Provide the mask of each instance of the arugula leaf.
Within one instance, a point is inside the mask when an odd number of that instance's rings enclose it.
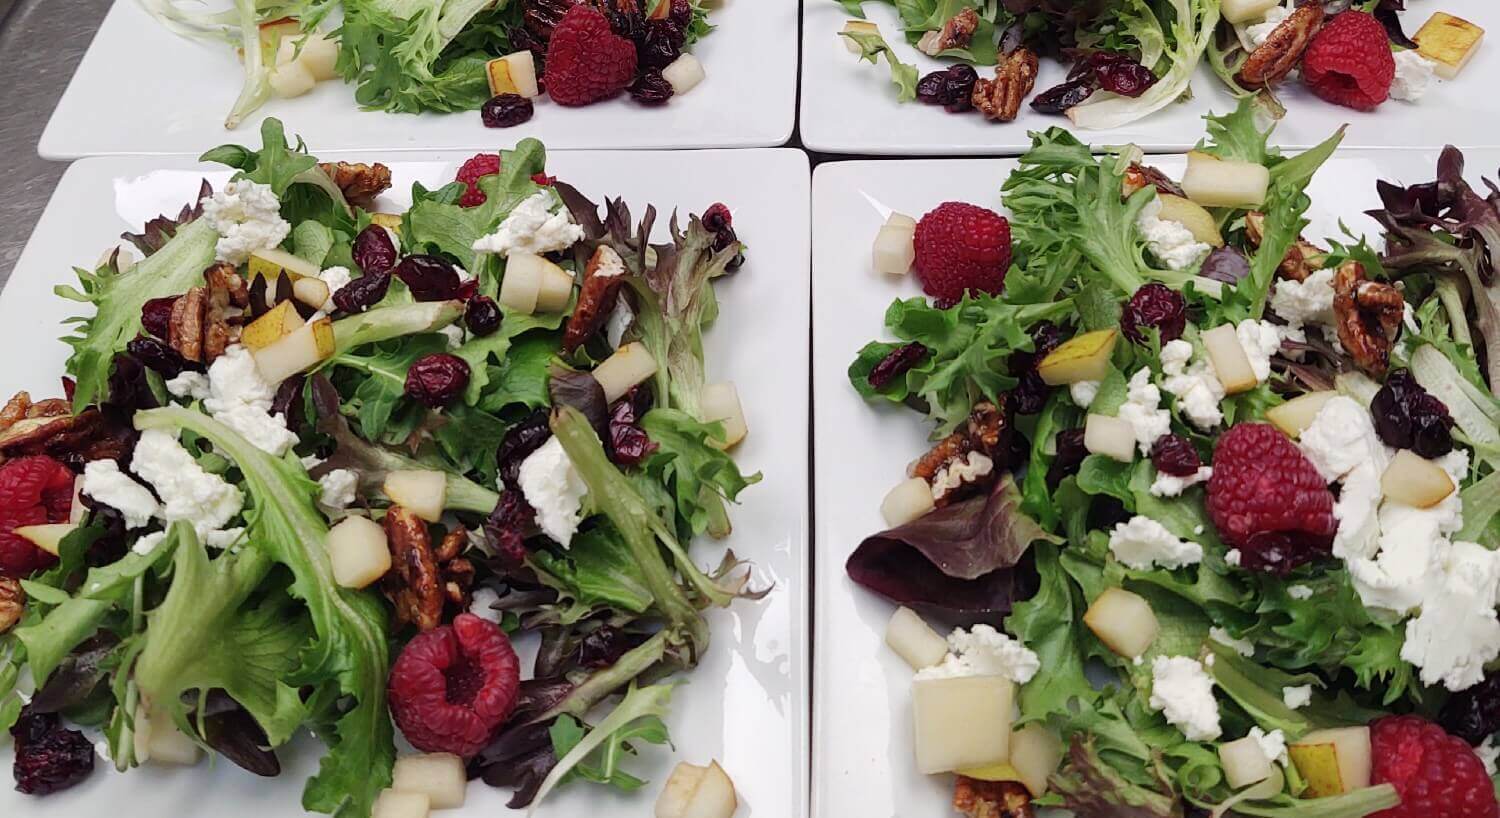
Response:
[[[361,430],[370,440],[383,441],[387,423],[393,411],[406,400],[405,383],[408,370],[416,360],[427,355],[447,351],[447,338],[440,334],[421,334],[405,337],[399,340],[370,346],[364,354],[345,353],[333,359],[330,365],[347,367],[359,372],[362,376],[352,396],[357,407]]]
[[[344,23],[337,33],[340,43],[338,67],[346,82],[357,85],[355,99],[363,107],[407,114],[426,111],[449,112],[477,109],[491,96],[484,66],[491,53],[482,51],[450,55],[447,48],[477,15],[491,5],[492,0],[347,0],[343,3]],[[519,3],[509,6],[519,13]]]
[[[673,689],[672,685],[656,685],[640,688],[632,686],[622,701],[597,725],[580,738],[564,727],[559,735],[565,740],[577,739],[545,779],[532,802],[528,815],[532,814],[545,797],[575,772],[587,778],[592,773],[619,786],[621,780],[618,766],[625,741],[632,738],[653,743],[666,743],[666,731],[661,719],[667,715],[667,708]],[[587,771],[578,768],[601,747],[604,753],[597,767]],[[556,748],[559,733],[551,735]]]
[[[555,333],[535,331],[514,339],[505,354],[503,366],[493,366],[490,374],[488,388],[479,401],[478,408],[495,414],[511,406],[519,405],[529,409],[535,409],[549,404],[548,382],[550,365],[555,358],[559,345],[559,340]]]
[[[840,31],[840,35],[856,44],[860,50],[860,59],[876,65],[883,55],[890,69],[892,82],[898,89],[898,102],[907,102],[915,99],[918,76],[917,66],[901,62],[882,36],[877,32]]]
[[[660,745],[669,742],[667,727],[659,716],[646,715],[610,734],[604,744],[592,752],[559,781],[559,786],[576,777],[600,784],[611,785],[623,791],[632,792],[644,786],[647,782],[624,771],[620,766],[626,756],[635,755],[637,751],[629,742],[634,741]],[[586,733],[584,727],[570,715],[562,715],[555,721],[549,731],[556,757],[563,758],[581,743]]]
[[[503,368],[509,366],[512,345],[523,335],[540,330],[558,330],[573,306],[571,301],[568,310],[558,313],[543,313],[529,314],[517,312],[503,306],[501,327],[495,332],[485,337],[470,337],[454,353],[470,364],[471,376],[463,401],[470,405],[494,406],[493,400],[486,397],[491,387],[491,361]],[[536,366],[539,362],[533,358],[529,364]]]

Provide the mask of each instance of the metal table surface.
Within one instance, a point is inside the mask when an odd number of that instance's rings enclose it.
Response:
[[[0,148],[6,155],[0,163],[0,287],[6,282],[37,220],[66,164],[42,160],[35,151],[40,134],[113,0],[0,0],[0,88],[6,89],[0,99]],[[121,89],[122,93],[145,93],[148,89]]]

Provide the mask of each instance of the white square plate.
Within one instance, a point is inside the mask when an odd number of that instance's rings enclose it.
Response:
[[[547,168],[596,201],[623,195],[639,215],[649,201],[661,208],[660,231],[673,207],[698,212],[719,199],[732,205],[737,231],[752,248],[742,271],[718,285],[723,310],[707,337],[709,377],[736,381],[752,432],[735,452],[742,469],[765,475],[732,511],[736,532],[724,542],[700,542],[697,559],[714,565],[725,546],[755,563],[755,585],[774,588],[761,602],[744,601],[710,614],[712,640],[707,656],[674,695],[669,724],[676,751],[650,747],[633,763],[652,784],[632,796],[619,795],[595,786],[567,786],[538,810],[538,816],[611,815],[646,818],[672,765],[718,759],[739,788],[744,816],[801,818],[806,815],[809,687],[807,523],[809,171],[805,155],[791,150],[678,153],[573,152],[552,154]],[[10,350],[0,371],[0,392],[56,396],[67,352],[59,323],[79,306],[51,295],[53,285],[73,282],[72,266],[92,266],[101,249],[158,212],[175,211],[196,193],[200,177],[221,185],[228,175],[185,159],[101,158],[82,160],[68,169],[0,298],[0,348]],[[0,786],[0,814],[110,815],[119,818],[204,815],[243,818],[301,815],[300,789],[321,755],[321,745],[308,739],[282,753],[284,773],[275,780],[258,779],[228,763],[184,769],[147,766],[119,776],[101,760],[92,778],[73,790],[38,800]],[[418,179],[431,187],[451,177],[463,155],[434,154],[391,163],[399,192]],[[467,805],[453,817],[523,815],[503,808],[510,793],[475,783],[469,787]],[[7,741],[0,760],[7,781],[12,755]],[[774,353],[761,339],[777,338]],[[770,353],[779,365],[764,366]]]
[[[1015,160],[840,161],[819,166],[814,177],[814,405],[816,542],[814,707],[813,814],[819,818],[899,818],[945,815],[952,796],[952,778],[920,776],[914,762],[909,692],[912,670],[882,642],[894,606],[848,580],[844,564],[863,538],[885,528],[878,507],[886,492],[905,477],[906,465],[930,447],[925,419],[906,408],[866,403],[850,385],[846,372],[861,346],[873,339],[887,339],[882,315],[893,300],[922,294],[915,278],[883,276],[871,268],[871,246],[877,230],[892,209],[917,218],[943,201],[958,200],[1000,209],[999,189]],[[1415,183],[1434,179],[1438,152],[1342,151],[1322,169],[1310,187],[1309,238],[1340,237],[1339,218],[1353,230],[1374,236],[1379,226],[1362,212],[1379,206],[1375,179]],[[1471,182],[1500,166],[1500,150],[1466,151]],[[1148,157],[1148,161],[1175,176],[1185,167],[1182,157]]]
[[[797,45],[794,36],[798,12],[797,0],[729,0],[711,15],[717,29],[693,49],[706,68],[707,79],[697,88],[659,108],[644,107],[624,96],[591,106],[569,109],[540,98],[532,121],[509,129],[485,129],[477,111],[418,115],[363,111],[355,104],[353,87],[337,81],[323,82],[303,98],[272,100],[232,133],[221,124],[240,90],[244,71],[228,45],[184,39],[165,29],[133,0],[118,0],[106,17],[41,137],[38,152],[49,160],[120,154],[198,154],[220,143],[253,141],[261,116],[277,116],[319,150],[482,150],[536,136],[555,149],[618,149],[780,146],[791,137],[795,112]],[[228,5],[221,0],[208,0],[211,6]]]
[[[989,123],[976,112],[955,114],[918,102],[898,103],[885,62],[875,67],[850,53],[838,33],[849,18],[836,0],[807,0],[804,7],[801,135],[808,149],[838,153],[929,155],[1015,155],[1029,147],[1028,132],[1055,126],[1070,127],[1067,117],[1041,115],[1025,105],[1015,123]],[[1319,143],[1342,124],[1350,124],[1345,147],[1433,147],[1448,143],[1469,147],[1500,147],[1500,99],[1487,85],[1500,75],[1500,46],[1486,42],[1455,81],[1436,81],[1418,104],[1391,99],[1370,114],[1322,102],[1297,81],[1285,82],[1279,96],[1289,110],[1273,139],[1279,145],[1304,148]],[[1232,111],[1236,103],[1204,63],[1192,79],[1192,97],[1119,129],[1079,133],[1082,140],[1096,144],[1136,144],[1150,152],[1176,152],[1191,149],[1203,132],[1202,115]],[[916,64],[922,75],[950,64],[929,58],[906,43],[895,7],[877,0],[867,0],[863,8],[904,62]],[[1492,31],[1500,31],[1500,7],[1491,0],[1448,0],[1440,8]],[[1061,81],[1067,71],[1055,60],[1044,59],[1035,91],[1044,90]],[[1409,36],[1438,8],[1431,3],[1416,3],[1402,16]],[[982,76],[993,76],[993,69],[983,69]]]

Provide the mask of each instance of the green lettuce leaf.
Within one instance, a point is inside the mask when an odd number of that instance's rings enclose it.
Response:
[[[881,56],[885,59],[890,69],[892,83],[896,86],[898,102],[907,102],[916,99],[916,87],[919,75],[916,66],[901,62],[882,36],[877,32],[842,31],[839,35],[854,43],[860,50],[860,59],[877,65]]]
[[[716,502],[704,504],[708,495],[733,503],[744,489],[760,480],[760,474],[744,476],[731,456],[711,443],[723,435],[719,424],[705,424],[678,410],[657,408],[650,411],[641,419],[641,426],[658,448],[645,463],[647,471],[672,488],[676,499],[677,513],[686,521],[694,535],[707,531],[713,518],[721,506]]]

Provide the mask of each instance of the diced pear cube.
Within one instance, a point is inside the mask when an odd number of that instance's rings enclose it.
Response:
[[[393,789],[386,789],[379,794],[372,808],[371,818],[428,818],[431,810],[427,795],[417,792],[406,792]]]
[[[402,228],[402,217],[400,214],[388,213],[372,213],[370,216],[372,223],[379,225],[395,233],[399,238]]]
[[[1126,463],[1134,462],[1136,450],[1136,441],[1134,429],[1128,422],[1117,417],[1095,414],[1089,414],[1086,419],[1084,445],[1090,453],[1102,455]]]
[[[344,588],[363,589],[384,577],[392,565],[387,536],[382,526],[365,517],[350,515],[330,529],[326,545],[336,583]]]
[[[701,83],[706,77],[705,69],[700,61],[690,53],[683,53],[676,59],[662,70],[662,76],[672,87],[674,96],[680,96],[687,93]]]
[[[317,278],[319,271],[317,265],[278,248],[266,248],[252,251],[248,264],[249,278],[265,278],[269,285],[273,285],[280,275],[285,274],[294,282],[302,278],[310,277]]]
[[[896,211],[892,211],[887,217],[885,225],[894,227],[898,227],[914,231],[916,227],[917,222],[915,218],[909,215]]]
[[[542,272],[537,298],[537,311],[544,313],[559,313],[566,310],[573,291],[574,277],[560,267],[549,262]]]
[[[739,396],[733,382],[723,382],[704,386],[700,398],[700,414],[704,422],[718,422],[722,424],[725,436],[723,440],[712,441],[715,446],[726,450],[735,446],[747,436],[748,428]]]
[[[716,761],[706,766],[699,766],[682,762],[672,771],[656,803],[655,818],[730,818],[738,808],[737,796],[732,782]]]
[[[1296,438],[1310,426],[1327,401],[1338,396],[1339,392],[1331,390],[1306,393],[1265,411],[1267,419],[1289,437]]]
[[[1225,390],[1226,394],[1235,394],[1253,389],[1258,382],[1248,357],[1236,334],[1234,325],[1225,323],[1200,334],[1206,352],[1213,365],[1215,373]]]
[[[1198,242],[1205,243],[1213,247],[1222,247],[1224,242],[1215,219],[1206,209],[1192,200],[1169,194],[1158,193],[1158,200],[1163,206],[1158,218],[1183,224]]]
[[[671,772],[655,805],[655,818],[682,818],[689,806],[708,768],[680,761]]]
[[[574,278],[564,270],[546,259],[534,254],[519,251],[508,254],[498,299],[501,304],[515,311],[528,314],[539,312],[561,312],[568,305]]]
[[[315,87],[317,80],[301,61],[294,61],[277,65],[271,69],[268,82],[273,94],[280,98],[294,98],[308,93]]]
[[[1484,29],[1468,21],[1444,12],[1435,12],[1431,18],[1421,27],[1413,38],[1418,45],[1418,52],[1435,63],[1434,70],[1437,75],[1445,79],[1454,79],[1478,50],[1484,35]]]
[[[1449,474],[1433,461],[1425,459],[1407,449],[1400,449],[1391,460],[1381,477],[1381,489],[1385,498],[1418,508],[1429,508],[1441,502],[1455,491],[1455,486]]]
[[[925,480],[919,477],[912,477],[898,484],[886,495],[881,505],[881,513],[889,527],[895,528],[924,516],[935,508],[931,487]]]
[[[1226,207],[1243,208],[1258,207],[1264,204],[1270,178],[1268,169],[1261,164],[1234,160],[1224,160],[1198,150],[1187,153],[1187,167],[1180,184],[1189,199],[1205,207]]]
[[[1260,743],[1255,738],[1247,736],[1238,740],[1225,743],[1219,746],[1219,753],[1221,764],[1225,772],[1226,783],[1233,789],[1238,789],[1264,780],[1272,774],[1272,760],[1266,758]]]
[[[904,275],[909,272],[915,258],[914,241],[914,228],[909,228],[899,225],[887,224],[879,228],[872,250],[872,262],[876,271],[889,275]]]
[[[1060,737],[1055,732],[1041,724],[1033,723],[1012,732],[1010,740],[1010,764],[1017,774],[1017,778],[1027,789],[1033,798],[1039,798],[1047,792],[1051,775],[1058,769],[1064,754],[1064,748]]]
[[[887,626],[884,642],[914,670],[919,670],[942,663],[948,653],[947,641],[930,627],[917,613],[903,606],[898,608]]]
[[[1369,787],[1371,783],[1372,752],[1369,726],[1356,726],[1315,730],[1288,744],[1288,755],[1307,785],[1303,797],[1310,798],[1330,797]]]
[[[261,349],[251,349],[257,368],[263,379],[274,385],[293,375],[312,368],[333,355],[335,348],[335,338],[331,319],[324,317],[308,323]]]
[[[1010,680],[999,676],[960,676],[915,680],[912,689],[916,758],[919,771],[925,774],[935,774],[1008,762],[1013,709],[1014,687]]]
[[[74,523],[63,523],[59,524],[42,524],[18,527],[13,529],[13,533],[30,542],[38,548],[55,556],[60,555],[60,545],[62,540],[75,531],[79,527]]]
[[[1231,24],[1255,23],[1264,19],[1269,11],[1280,4],[1281,0],[1222,0],[1221,11],[1224,19]]]
[[[320,32],[309,32],[301,47],[301,51],[298,58],[316,81],[334,80],[338,75],[336,66],[339,51],[337,42]]]
[[[1142,656],[1151,646],[1158,634],[1159,624],[1147,600],[1136,594],[1118,587],[1109,587],[1098,596],[1083,617],[1084,623],[1103,643],[1118,655],[1131,659]]]
[[[293,297],[298,301],[314,309],[320,309],[328,300],[331,294],[329,287],[325,282],[317,278],[303,278],[293,283]]]
[[[394,764],[392,790],[420,793],[427,797],[431,809],[446,809],[462,807],[465,801],[468,780],[463,759],[449,752],[400,757]]]
[[[240,337],[240,343],[253,351],[265,348],[304,327],[304,322],[291,301],[282,301],[243,328]],[[300,279],[304,281],[317,279]]]
[[[139,704],[133,719],[133,738],[136,761],[141,763],[150,762],[167,765],[190,766],[197,763],[200,748],[194,741],[180,731],[166,713]]]
[[[397,470],[388,473],[383,483],[383,492],[392,503],[404,507],[420,518],[429,522],[438,522],[441,518],[446,502],[446,476],[442,471],[426,470]]]
[[[528,98],[540,96],[534,57],[531,51],[523,50],[489,61],[486,66],[491,95],[513,94]]]
[[[631,342],[618,347],[612,356],[600,364],[592,371],[592,375],[602,388],[608,402],[613,403],[625,395],[630,389],[655,375],[658,370],[658,363],[641,342]]]
[[[1061,344],[1042,359],[1038,366],[1038,373],[1046,384],[1055,386],[1090,380],[1101,380],[1107,375],[1111,356],[1119,337],[1118,330],[1111,328],[1086,333],[1076,336]]]

